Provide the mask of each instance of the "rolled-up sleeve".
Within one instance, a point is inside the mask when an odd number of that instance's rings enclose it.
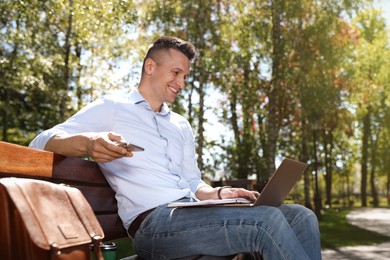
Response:
[[[44,150],[45,147],[47,142],[49,141],[49,139],[56,135],[61,134],[66,134],[66,132],[62,130],[56,128],[52,128],[42,132],[38,135],[35,138],[29,145],[29,147],[40,149]]]

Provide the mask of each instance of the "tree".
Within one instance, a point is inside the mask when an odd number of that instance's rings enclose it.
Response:
[[[386,87],[389,83],[381,73],[387,74],[384,68],[389,51],[388,46],[388,36],[385,32],[385,25],[384,20],[376,10],[369,10],[360,14],[356,20],[356,26],[360,29],[361,35],[360,43],[356,51],[356,58],[350,70],[353,77],[353,82],[355,89],[351,95],[352,101],[356,104],[358,116],[361,128],[360,132],[362,140],[361,161],[361,198],[362,206],[367,206],[367,187],[370,183],[374,206],[378,206],[377,189],[375,183],[375,174],[378,161],[378,157],[377,153],[378,143],[381,138],[381,129],[383,126],[383,120],[384,112],[383,107],[388,91]],[[371,169],[370,177],[370,181],[368,181],[370,169]]]
[[[40,1],[3,1],[0,24],[1,29],[0,62],[0,81],[2,136],[2,140],[8,140],[24,144],[28,143],[37,131],[48,128],[57,123],[62,121],[74,111],[73,102],[75,98],[79,108],[83,103],[84,95],[98,89],[104,89],[103,82],[101,86],[82,85],[81,80],[84,76],[99,78],[98,74],[102,74],[102,67],[94,68],[94,62],[103,60],[107,63],[121,55],[128,42],[125,38],[116,36],[125,32],[134,20],[134,13],[127,11],[133,7],[132,1],[82,1],[78,0]],[[93,58],[89,58],[88,53],[94,53]]]

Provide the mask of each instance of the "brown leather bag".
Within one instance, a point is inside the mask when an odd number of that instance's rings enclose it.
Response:
[[[96,259],[103,259],[99,246],[104,236],[103,231],[96,218],[90,206],[80,191],[75,188],[39,180],[16,178],[1,178],[0,184],[0,259],[5,260],[24,259],[28,260],[57,259],[91,259],[90,243],[94,244],[95,255]]]

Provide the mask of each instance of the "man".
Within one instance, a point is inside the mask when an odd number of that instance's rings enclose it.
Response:
[[[183,89],[190,70],[190,63],[196,55],[195,48],[189,43],[175,37],[160,37],[151,45],[144,60],[140,82],[137,88],[132,90],[128,97],[103,97],[85,107],[65,122],[43,132],[29,146],[51,151],[68,156],[89,156],[98,163],[109,183],[116,192],[120,217],[133,240],[134,246],[138,255],[146,259],[168,259],[198,255],[217,255],[222,256],[240,253],[260,253],[264,259],[321,259],[320,242],[317,219],[311,211],[299,205],[282,205],[278,208],[274,207],[236,207],[168,208],[167,203],[174,201],[184,201],[240,197],[254,201],[258,195],[256,192],[235,188],[213,188],[201,180],[201,175],[196,163],[193,134],[187,119],[169,110],[167,103],[172,103]],[[131,152],[117,144],[122,142],[129,142],[144,148],[143,152]]]

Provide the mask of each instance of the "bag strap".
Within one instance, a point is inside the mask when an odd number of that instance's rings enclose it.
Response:
[[[92,238],[94,249],[95,259],[100,260],[104,260],[104,257],[100,246],[101,244],[102,239],[98,238],[97,240],[96,237],[94,237]]]
[[[100,245],[104,237],[103,231],[98,221],[97,220],[95,215],[86,199],[78,189],[62,184],[62,186],[66,192],[69,199],[83,224],[90,236],[94,247],[94,251],[96,259],[100,260],[104,260]]]

